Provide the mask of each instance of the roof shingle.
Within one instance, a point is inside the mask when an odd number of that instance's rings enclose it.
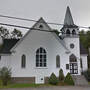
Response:
[[[20,40],[18,39],[4,39],[3,41],[3,45],[2,45],[0,50],[0,54],[10,54],[11,52],[10,51],[13,46]]]

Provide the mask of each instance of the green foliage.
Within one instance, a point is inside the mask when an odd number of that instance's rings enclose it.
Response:
[[[57,85],[59,81],[58,80],[55,74],[53,73],[52,73],[49,79],[49,83],[53,85]]]
[[[53,29],[56,34],[59,35],[60,32],[56,29]]]
[[[59,81],[64,81],[64,77],[63,70],[61,68],[59,71]]]
[[[11,35],[12,33],[11,38],[21,38],[23,36],[22,32],[16,29],[14,29],[11,33]]]
[[[9,36],[9,30],[1,26],[0,29],[0,36],[3,38],[8,38]]]
[[[90,31],[86,31],[82,30],[81,32],[80,30],[80,40],[84,46],[85,47],[88,49],[89,46],[90,48]]]
[[[80,40],[83,45],[87,50],[88,53],[88,48],[90,48],[90,31],[89,30],[87,31],[82,30],[81,32],[80,30]],[[88,58],[88,66],[90,69],[90,55]]]
[[[90,81],[90,69],[87,70],[83,72],[83,73],[87,80]]]
[[[0,80],[1,80],[3,85],[6,86],[10,80],[11,78],[11,69],[6,68],[8,67],[4,67],[0,69]]]
[[[34,88],[42,86],[52,86],[48,84],[36,84],[24,83],[13,83],[11,84],[6,85],[8,86],[4,86],[0,85],[0,89],[1,90],[1,88],[25,88],[34,87]]]
[[[70,73],[67,73],[66,77],[65,78],[64,83],[66,83],[68,85],[74,85],[74,82]]]

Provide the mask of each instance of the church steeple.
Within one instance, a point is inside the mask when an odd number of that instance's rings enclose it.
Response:
[[[71,12],[69,7],[68,5],[66,12],[64,21],[64,25],[74,25],[74,23]]]
[[[79,30],[78,26],[74,24],[74,23],[71,12],[69,6],[68,6],[66,10],[66,12],[64,22],[63,28],[61,29],[63,36],[68,37],[66,36],[70,37],[73,36],[71,37],[75,36],[78,36]]]

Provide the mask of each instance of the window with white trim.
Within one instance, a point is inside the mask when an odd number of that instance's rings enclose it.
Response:
[[[21,67],[24,68],[26,67],[26,56],[23,54],[21,58]]]
[[[37,49],[36,54],[36,67],[46,67],[47,65],[47,59],[46,50],[44,48],[40,47],[41,48]]]
[[[56,68],[60,68],[60,56],[58,54],[56,57]]]

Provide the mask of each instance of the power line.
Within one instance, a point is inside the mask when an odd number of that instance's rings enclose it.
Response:
[[[0,15],[0,17],[3,17],[8,18],[21,20],[27,21],[38,22],[35,20],[29,19],[21,18],[10,16],[4,15]]]
[[[53,32],[54,30],[53,31],[43,30],[35,28],[33,28],[22,26],[9,24],[4,23],[0,23],[0,25],[3,25],[8,26],[21,28],[25,29],[29,29],[33,30],[31,29],[42,31],[49,32]]]
[[[42,30],[37,28],[33,28],[22,26],[10,24],[2,23],[0,21],[0,25],[11,26],[12,27],[16,27],[20,28],[33,30],[46,32],[55,32],[56,30],[49,31],[44,29],[42,29]],[[68,35],[72,35],[73,33],[68,34],[66,33],[59,32],[59,33],[64,34],[68,36]],[[80,34],[74,34],[77,35],[85,35],[87,34],[82,34],[78,33]]]
[[[39,22],[37,21],[32,19],[28,19],[16,17],[4,15],[0,15],[0,17],[3,17],[13,19],[21,20],[34,22]],[[45,22],[48,24],[56,25],[60,25],[63,26],[64,24],[57,23]],[[90,27],[80,26],[77,27],[82,28],[90,29]]]

